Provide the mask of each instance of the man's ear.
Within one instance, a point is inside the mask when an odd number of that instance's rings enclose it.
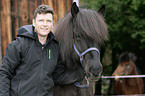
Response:
[[[32,23],[35,28],[35,20],[33,18]]]

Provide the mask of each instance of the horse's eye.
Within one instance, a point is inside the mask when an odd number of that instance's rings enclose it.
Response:
[[[75,36],[77,40],[80,40],[81,38],[81,36],[79,35],[77,35]]]
[[[76,38],[80,38],[80,36],[78,35],[76,35]]]

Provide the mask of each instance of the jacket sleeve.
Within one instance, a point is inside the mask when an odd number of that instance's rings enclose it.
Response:
[[[63,85],[67,84],[71,84],[82,80],[83,78],[84,80],[85,74],[82,68],[81,69],[81,65],[78,69],[74,70],[67,70],[65,66],[65,63],[64,65],[60,59],[59,60],[57,66],[54,72],[53,73],[53,79],[56,85],[57,84]]]
[[[8,44],[7,48],[6,49],[6,53],[3,59],[2,63],[0,67],[0,96],[10,96],[10,90],[9,92],[10,87],[10,83],[11,79],[12,78],[15,71],[15,69],[18,65],[20,60],[20,44],[18,40],[14,40],[12,43]]]

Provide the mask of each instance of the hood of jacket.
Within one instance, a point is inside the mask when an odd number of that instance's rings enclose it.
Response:
[[[28,37],[34,39],[35,39],[33,33],[33,29],[35,28],[31,25],[25,25],[21,27],[17,30],[17,34],[18,38],[20,36]]]

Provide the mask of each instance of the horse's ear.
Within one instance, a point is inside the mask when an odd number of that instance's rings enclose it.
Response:
[[[76,6],[76,2],[74,2],[71,7],[71,13],[73,18],[76,16],[79,11],[79,9],[77,5]]]
[[[102,5],[100,9],[98,11],[104,18],[106,14],[106,10],[105,5]]]

